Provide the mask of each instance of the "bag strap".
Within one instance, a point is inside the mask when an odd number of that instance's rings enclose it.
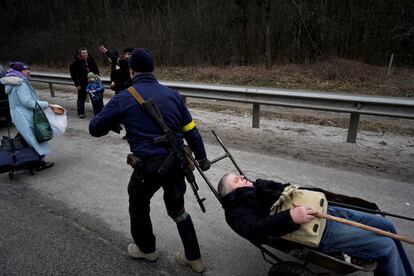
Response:
[[[39,110],[43,112],[44,112],[40,105],[36,100],[35,103],[35,109]]]
[[[300,187],[297,185],[289,185],[284,188],[284,190],[277,201],[274,203],[270,209],[271,211],[272,212],[277,210],[279,206],[283,205],[286,201],[290,200],[292,193]]]
[[[131,85],[128,89],[127,87],[127,91],[135,98],[138,103],[142,106],[145,101],[136,89],[132,86]]]

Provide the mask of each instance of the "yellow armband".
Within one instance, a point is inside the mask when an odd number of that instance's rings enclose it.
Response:
[[[189,131],[195,128],[196,126],[194,120],[191,121],[191,122],[187,124],[182,128],[182,132],[184,133]]]

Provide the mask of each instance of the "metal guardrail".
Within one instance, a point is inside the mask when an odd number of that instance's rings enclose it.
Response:
[[[330,111],[350,114],[350,119],[347,140],[347,142],[355,143],[359,124],[360,115],[371,115],[414,119],[414,99],[410,98],[382,97],[348,95],[315,91],[312,92],[299,90],[255,88],[251,87],[210,85],[204,84],[173,82],[161,82],[161,83],[179,91],[183,96],[188,97],[248,103],[253,104],[252,128],[259,128],[260,124],[260,105],[267,105],[310,109],[326,111]],[[53,84],[74,85],[68,74],[39,72],[32,72],[32,81],[48,83],[49,85],[51,96],[55,96]],[[109,86],[109,78],[102,78],[105,85]]]

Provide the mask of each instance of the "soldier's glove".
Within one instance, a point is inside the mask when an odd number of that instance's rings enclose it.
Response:
[[[142,160],[134,155],[132,154],[128,154],[127,157],[127,164],[131,166],[131,167],[135,169],[139,169],[142,163]]]
[[[207,171],[211,166],[211,161],[206,158],[205,159],[199,160],[197,161],[201,170],[203,171]]]
[[[123,128],[119,125],[121,124],[116,124],[118,125],[114,125],[111,129],[113,131],[118,134],[120,134],[120,133],[122,129]]]

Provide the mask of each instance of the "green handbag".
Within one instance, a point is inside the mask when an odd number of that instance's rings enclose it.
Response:
[[[45,114],[39,104],[36,101],[33,117],[34,130],[36,139],[39,143],[45,142],[51,140],[53,137],[53,132],[49,122]]]

